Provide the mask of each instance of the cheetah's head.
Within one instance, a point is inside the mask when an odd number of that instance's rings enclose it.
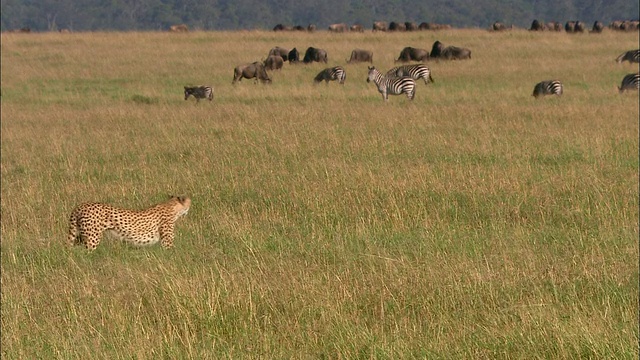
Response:
[[[186,196],[182,195],[180,196],[171,196],[171,200],[169,201],[173,202],[173,208],[176,213],[177,217],[179,217],[188,213],[191,203],[191,199]]]

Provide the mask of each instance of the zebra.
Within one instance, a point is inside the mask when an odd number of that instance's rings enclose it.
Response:
[[[414,100],[416,84],[413,78],[409,77],[397,77],[386,75],[386,76],[381,73],[374,67],[368,67],[369,72],[368,73],[367,82],[374,81],[385,102],[388,100],[388,94],[394,95],[398,95],[405,93],[410,100]]]
[[[624,77],[621,84],[618,88],[620,94],[621,94],[625,91],[630,90],[639,90],[640,88],[640,73],[631,73],[633,74],[629,74]]]
[[[209,86],[204,86],[190,87],[184,86],[185,101],[190,97],[188,96],[193,96],[198,103],[201,99],[207,99],[212,102],[213,98],[213,87]]]
[[[640,63],[640,49],[636,49],[638,50],[630,50],[624,53],[617,57],[616,62],[620,63],[624,61],[628,61],[631,63]]]
[[[343,67],[338,66],[331,68],[327,68],[323,70],[319,73],[317,75],[314,79],[315,84],[325,81],[327,85],[328,82],[334,80],[338,80],[339,84],[344,84],[346,77],[346,73]]]
[[[430,82],[434,82],[433,78],[432,78],[430,69],[426,65],[422,64],[415,64],[411,65],[405,65],[393,68],[386,72],[387,76],[401,77],[406,76],[411,77],[415,80],[423,79],[426,85]]]
[[[537,97],[547,95],[551,95],[553,94],[559,96],[563,94],[563,87],[562,83],[558,80],[550,80],[548,81],[544,81],[537,84],[534,88],[532,96]]]

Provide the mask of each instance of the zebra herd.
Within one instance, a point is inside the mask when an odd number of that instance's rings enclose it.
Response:
[[[368,67],[367,82],[373,82],[382,96],[384,101],[388,101],[388,95],[398,95],[405,94],[411,100],[415,98],[416,80],[422,79],[426,85],[434,82],[431,71],[427,65],[421,63],[394,67],[383,74],[373,66]],[[322,69],[313,79],[314,85],[323,82],[335,81],[343,85],[346,80],[346,71],[341,65]],[[561,96],[564,91],[564,87],[560,80],[548,80],[536,83],[532,95],[536,98],[551,95]],[[269,84],[271,80],[266,74],[263,64],[258,61],[241,68],[237,66],[234,70],[234,83],[243,77],[250,78],[246,73],[247,67],[256,67],[250,76],[258,78]],[[196,104],[202,99],[213,100],[213,87],[207,85],[191,87],[185,86],[184,90],[185,100],[192,96],[196,99]],[[619,93],[634,90],[640,90],[640,72],[625,75],[618,89]],[[616,62],[620,63],[626,61],[633,63],[640,63],[640,49],[625,52],[616,58]]]

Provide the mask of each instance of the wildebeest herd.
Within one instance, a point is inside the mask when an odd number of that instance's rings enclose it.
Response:
[[[431,60],[471,60],[471,50],[463,47],[451,46],[445,46],[439,41],[435,41],[430,52],[425,49],[410,47],[403,48],[395,62],[407,63],[413,61],[421,63],[398,66],[383,73],[372,65],[368,67],[367,82],[373,82],[385,101],[389,100],[387,95],[395,95],[406,94],[410,101],[414,99],[416,91],[416,80],[422,79],[426,85],[434,82],[430,69],[424,62]],[[303,63],[307,64],[315,62],[328,63],[328,54],[326,50],[313,47],[308,47],[301,62],[299,53],[296,48],[288,49],[277,46],[270,50],[265,60],[235,66],[232,84],[239,82],[243,79],[254,79],[254,83],[261,82],[268,85],[272,80],[267,71],[281,70],[287,61],[291,64]],[[346,79],[346,70],[341,65],[322,69],[313,79],[314,84],[325,82],[336,81],[344,86]],[[559,79],[541,81],[535,85],[532,96],[538,98],[547,95],[562,95],[565,88]],[[186,101],[191,95],[196,99],[196,103],[201,99],[213,100],[213,87],[208,85],[192,87],[184,86]],[[349,64],[363,62],[373,63],[373,51],[357,48],[352,51],[350,57],[345,61]],[[638,90],[640,86],[640,73],[633,73],[625,76],[618,88],[620,93],[631,90]],[[632,63],[640,63],[640,49],[627,51],[615,58],[618,63],[625,61]]]

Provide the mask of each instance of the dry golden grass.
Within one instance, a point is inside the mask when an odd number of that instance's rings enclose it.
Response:
[[[638,47],[638,34],[575,35],[518,31],[493,34],[479,29],[395,34],[355,34],[250,32],[1,34],[2,106],[1,137],[2,357],[8,359],[43,358],[493,358],[638,358],[638,93],[618,95],[616,87],[624,75],[638,70],[636,65],[614,63],[621,52]],[[192,210],[176,226],[176,248],[166,252],[157,247],[138,249],[113,241],[103,241],[94,254],[64,247],[69,212],[77,203],[96,200],[139,209],[181,192],[193,198]],[[404,46],[429,48],[435,40],[472,49],[470,62],[429,62],[436,83],[426,86],[419,81],[414,102],[398,95],[385,104],[373,85],[366,83],[367,64],[344,64],[353,48],[373,50],[375,66],[387,70]],[[274,83],[266,87],[247,81],[231,86],[235,65],[261,60],[276,45],[304,51],[310,45],[328,50],[329,64],[289,66],[272,74]],[[326,66],[344,65],[347,72],[347,84],[312,85],[312,78]],[[531,95],[535,83],[555,77],[565,83],[565,95],[535,100]],[[215,101],[183,101],[183,85],[213,84]]]

